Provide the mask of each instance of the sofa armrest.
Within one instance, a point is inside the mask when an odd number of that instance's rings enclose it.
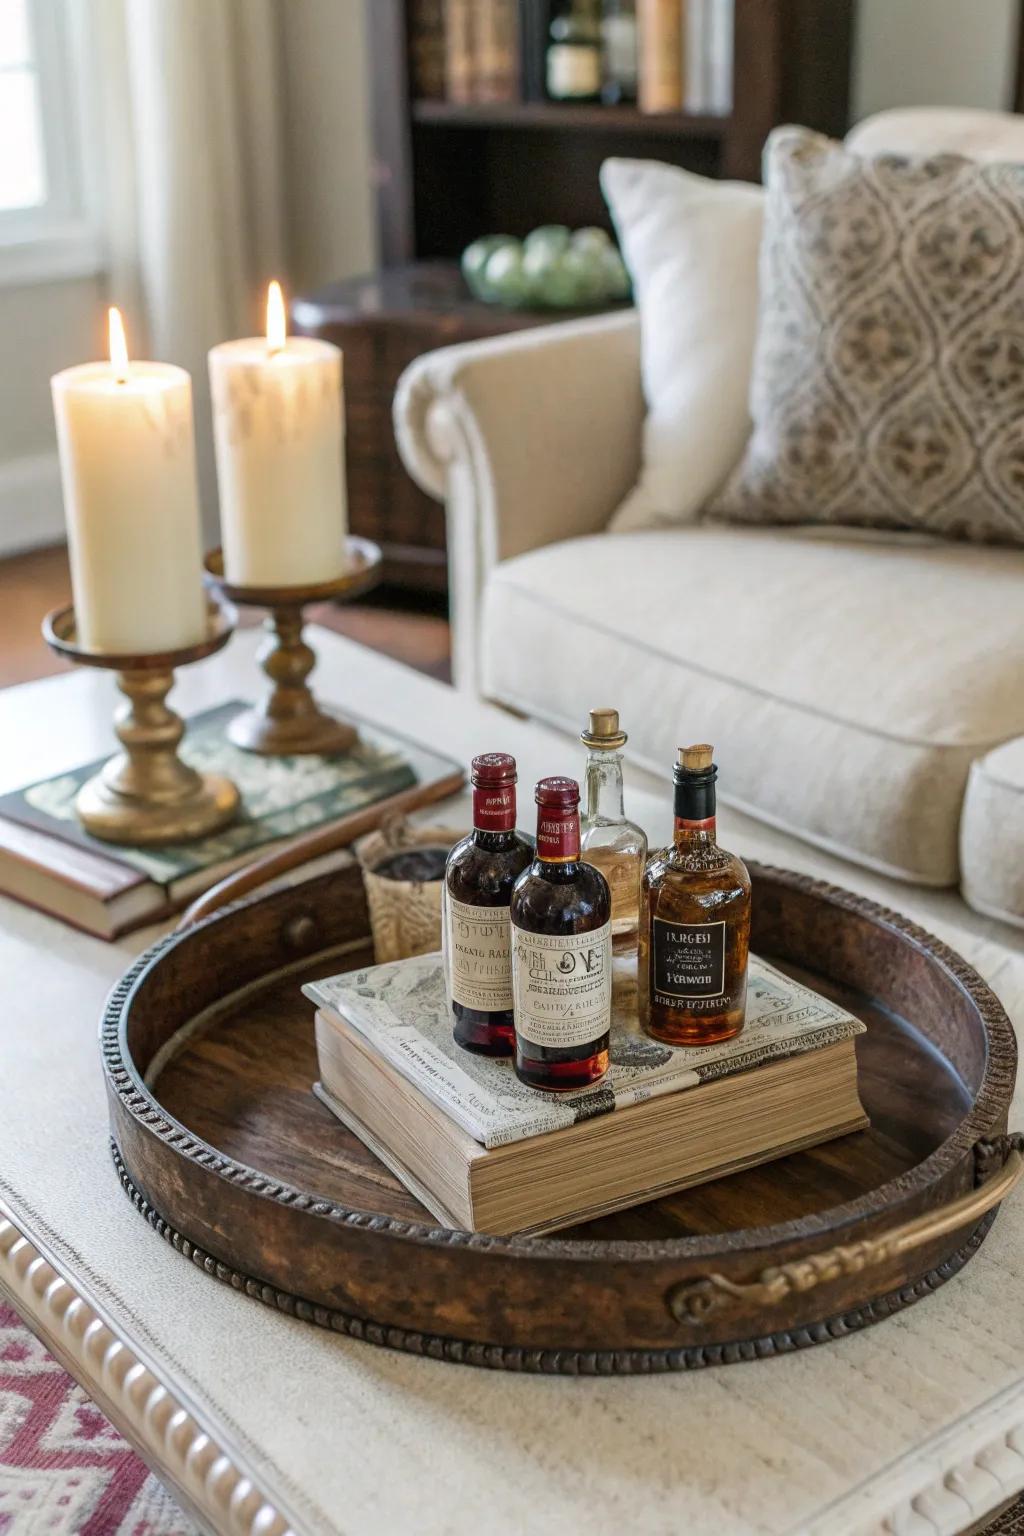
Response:
[[[638,320],[633,310],[454,346],[426,354],[410,365],[399,381],[393,407],[398,448],[409,472],[430,495],[446,501],[453,636],[453,669],[458,686],[476,692],[476,645],[481,595],[490,571],[498,562],[541,545],[599,530],[637,479],[643,417]]]

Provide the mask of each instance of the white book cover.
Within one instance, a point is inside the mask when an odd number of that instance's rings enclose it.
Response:
[[[733,109],[734,37],[734,0],[708,0],[707,30],[707,110],[712,114],[728,115]]]
[[[702,114],[709,111],[709,8],[712,0],[684,0],[684,23],[683,43],[685,71],[684,78],[684,106],[686,111],[693,114]]]
[[[556,1097],[520,1084],[509,1061],[470,1054],[455,1044],[440,953],[349,972],[305,985],[302,992],[319,1007],[342,1016],[388,1061],[475,1140],[490,1148],[564,1128],[586,1119],[779,1058],[844,1041],[864,1031],[865,1026],[842,1008],[750,955],[746,1025],[740,1036],[711,1047],[670,1047],[644,1035],[638,1023],[635,961],[627,957],[614,960],[610,1069],[602,1081],[580,1092]]]

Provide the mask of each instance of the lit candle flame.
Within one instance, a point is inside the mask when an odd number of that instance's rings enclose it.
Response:
[[[109,349],[112,368],[116,382],[127,383],[129,364],[125,332],[121,314],[117,306],[111,306],[108,311]]]
[[[266,318],[267,345],[269,354],[273,355],[284,350],[286,342],[286,322],[284,302],[281,286],[277,279],[269,283],[267,299]]]

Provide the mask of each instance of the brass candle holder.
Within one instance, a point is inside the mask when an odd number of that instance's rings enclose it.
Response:
[[[317,702],[307,681],[316,664],[316,654],[303,638],[303,611],[308,605],[325,600],[347,601],[368,591],[379,582],[382,556],[378,544],[352,535],[346,539],[346,567],[340,575],[325,582],[300,586],[241,586],[225,578],[221,549],[212,550],[206,557],[205,567],[219,591],[234,604],[270,609],[265,625],[267,637],[257,656],[272,687],[260,704],[234,717],[227,731],[232,743],[245,750],[266,755],[337,754],[350,750],[359,737],[354,725]]]
[[[117,671],[116,683],[128,702],[117,709],[115,731],[124,749],[81,788],[74,804],[83,827],[96,838],[122,845],[145,846],[189,842],[229,824],[238,812],[240,798],[236,786],[224,776],[199,773],[181,760],[177,750],[186,729],[183,720],[164,703],[174,681],[174,669],[214,654],[226,644],[234,630],[235,614],[229,605],[207,598],[207,635],[196,644],[164,653],[136,655],[103,653],[83,647],[78,640],[73,606],[53,610],[43,622],[43,636],[55,652],[77,664]]]

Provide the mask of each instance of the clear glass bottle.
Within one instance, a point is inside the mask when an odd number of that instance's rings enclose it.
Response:
[[[635,0],[603,0],[601,25],[603,68],[602,101],[611,104],[635,103],[637,98],[638,68],[638,35]]]
[[[640,885],[649,849],[644,831],[625,817],[621,750],[628,738],[620,728],[618,712],[610,707],[591,710],[588,728],[581,733],[581,740],[587,748],[586,777],[586,808],[581,820],[582,859],[603,873],[611,892],[611,916],[613,943],[616,952],[637,948]]]
[[[643,876],[638,959],[638,1002],[641,1027],[655,1039],[672,1045],[703,1046],[732,1038],[742,1030],[745,1016],[751,910],[751,880],[743,861],[717,844],[715,781],[718,776],[710,744],[680,748],[674,772],[675,828],[673,846],[652,855]]]

